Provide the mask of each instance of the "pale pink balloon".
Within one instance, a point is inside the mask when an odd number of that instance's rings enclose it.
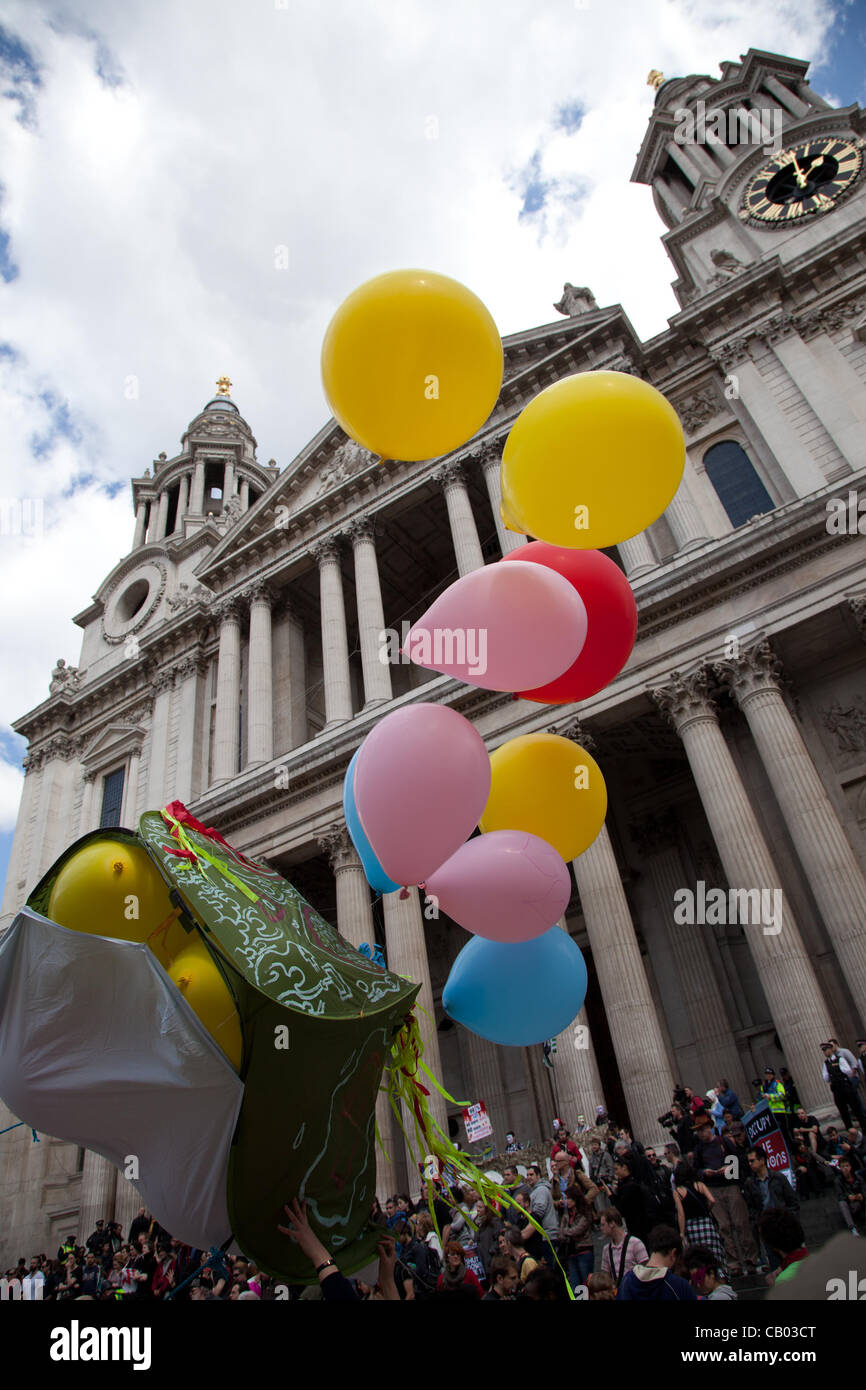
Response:
[[[466,574],[447,588],[410,630],[403,649],[415,664],[450,675],[484,689],[510,691],[533,689],[557,678],[575,662],[587,637],[587,613],[576,587],[554,570],[542,565],[517,565],[498,562]]]
[[[470,932],[500,942],[521,942],[540,936],[556,924],[566,909],[571,895],[571,881],[567,866],[557,851],[544,840],[525,831],[504,830],[486,833],[463,844],[450,859],[426,879],[425,893],[436,898],[439,909]]]
[[[399,884],[412,885],[422,882],[466,841],[478,823],[489,796],[491,781],[490,759],[482,739],[472,724],[452,708],[427,702],[392,711],[378,723],[361,745],[355,770],[354,787],[355,804],[364,833],[387,876]]]

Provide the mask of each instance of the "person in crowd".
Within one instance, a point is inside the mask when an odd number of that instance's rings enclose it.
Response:
[[[610,1275],[603,1271],[591,1273],[587,1281],[588,1301],[616,1301],[616,1286]]]
[[[93,1250],[88,1250],[81,1272],[80,1282],[82,1295],[87,1295],[95,1299],[100,1296],[104,1278],[102,1268],[96,1254]]]
[[[711,1301],[735,1301],[737,1296],[727,1279],[724,1267],[719,1264],[711,1249],[697,1245],[692,1245],[685,1254],[684,1260],[692,1285],[699,1297]]]
[[[698,1177],[692,1165],[682,1159],[675,1170],[673,1191],[678,1229],[684,1244],[704,1246],[710,1249],[716,1262],[721,1266],[725,1267],[725,1252],[719,1230],[714,1219],[715,1199],[713,1193]]]
[[[515,1136],[514,1132],[510,1131],[506,1133],[506,1144],[505,1153],[519,1152],[521,1147]]]
[[[557,1253],[572,1285],[585,1284],[594,1262],[593,1227],[593,1209],[580,1187],[573,1183],[564,1191],[565,1209],[561,1218]]]
[[[716,1084],[715,1091],[723,1110],[730,1110],[733,1120],[742,1120],[743,1111],[736,1092],[731,1088],[727,1078],[721,1078]]]
[[[56,1293],[57,1301],[69,1301],[78,1297],[81,1292],[82,1269],[76,1262],[75,1254],[70,1253],[62,1264],[62,1276],[58,1284]]]
[[[129,1232],[129,1241],[135,1249],[139,1249],[139,1237],[141,1234],[148,1235],[150,1231],[152,1220],[145,1206],[141,1206],[136,1217],[132,1221]]]
[[[513,1226],[507,1226],[502,1238],[507,1242],[507,1249],[503,1249],[499,1252],[513,1258],[517,1267],[520,1284],[525,1284],[526,1280],[533,1271],[540,1267],[540,1261],[529,1253],[522,1230]]]
[[[287,1203],[284,1208],[290,1226],[278,1224],[277,1231],[291,1238],[309,1260],[318,1277],[322,1297],[325,1301],[344,1302],[357,1300],[358,1294],[352,1283],[341,1274],[335,1259],[331,1256],[310,1226],[306,1214],[306,1203],[294,1198],[290,1207]],[[396,1258],[394,1237],[383,1232],[378,1248],[379,1259],[378,1284],[385,1301],[397,1301],[399,1297],[394,1278]]]
[[[503,1223],[500,1217],[485,1205],[480,1197],[475,1207],[474,1218],[476,1227],[474,1244],[488,1278],[491,1261],[498,1254],[499,1244],[499,1236],[503,1228]]]
[[[618,1301],[697,1301],[697,1295],[689,1282],[673,1273],[673,1268],[682,1254],[682,1240],[678,1233],[671,1227],[655,1227],[648,1237],[649,1259],[638,1264],[625,1275],[618,1288],[617,1297]]]
[[[386,1199],[385,1208],[386,1228],[392,1232],[395,1225],[404,1219],[397,1208],[396,1200],[393,1196]]]
[[[796,1194],[784,1174],[769,1172],[766,1160],[766,1153],[760,1146],[748,1149],[747,1158],[751,1172],[745,1187],[744,1195],[752,1219],[760,1229],[760,1218],[769,1210],[787,1210],[795,1214],[799,1211],[799,1203]],[[767,1260],[771,1270],[778,1268],[779,1258],[765,1241]]]
[[[431,1296],[437,1281],[433,1278],[429,1266],[428,1249],[425,1243],[416,1236],[410,1223],[405,1220],[393,1228],[397,1244],[397,1258],[394,1275],[400,1301],[423,1300]]]
[[[856,1236],[865,1233],[858,1230],[858,1226],[866,1228],[866,1173],[856,1171],[851,1158],[843,1155],[839,1160],[835,1183],[835,1194],[843,1220],[849,1231]]]
[[[650,1186],[656,1197],[660,1224],[675,1224],[676,1219],[673,1195],[672,1175],[673,1170],[659,1160],[657,1151],[653,1148],[647,1148],[644,1156],[649,1166]]]
[[[489,1271],[489,1290],[482,1301],[509,1301],[513,1299],[519,1282],[517,1266],[514,1261],[502,1256],[497,1255],[492,1259]]]
[[[614,1165],[615,1169],[616,1186],[610,1194],[617,1208],[621,1212],[628,1231],[645,1240],[649,1230],[654,1212],[654,1203],[650,1193],[638,1181],[635,1171],[635,1157],[627,1152],[616,1156]]]
[[[590,1180],[598,1189],[598,1194],[595,1200],[595,1208],[598,1213],[610,1205],[610,1198],[606,1190],[614,1180],[614,1166],[613,1159],[598,1137],[594,1137],[590,1142],[590,1150],[588,1158],[589,1176]]]
[[[857,1061],[857,1065],[860,1075],[860,1079],[859,1084],[861,1088],[861,1095],[866,1089],[866,1039],[858,1038],[856,1044],[858,1050]]]
[[[794,1142],[804,1144],[815,1153],[819,1152],[820,1125],[815,1116],[808,1114],[803,1106],[799,1105],[796,1109],[792,1123],[792,1135]]]
[[[671,1105],[670,1114],[673,1122],[670,1127],[671,1139],[677,1143],[680,1153],[684,1156],[691,1152],[694,1136],[691,1117],[687,1116],[683,1106],[676,1102]]]
[[[559,1234],[559,1219],[556,1212],[550,1184],[542,1172],[538,1164],[530,1164],[527,1170],[527,1181],[530,1191],[530,1213],[545,1232],[547,1239],[544,1244],[543,1257],[551,1268],[555,1263],[554,1244]]]
[[[473,1190],[454,1187],[451,1192],[456,1204],[452,1207],[448,1221],[442,1231],[443,1248],[450,1240],[456,1240],[465,1251],[474,1246],[475,1233],[469,1221],[473,1221],[472,1212],[479,1200],[479,1194]]]
[[[779,1076],[785,1090],[789,1123],[799,1107],[801,1102],[796,1083],[787,1067],[780,1067]]]
[[[856,1172],[863,1167],[863,1145],[861,1133],[854,1125],[847,1130],[839,1134],[839,1138],[842,1152],[840,1156],[850,1158]]]
[[[444,1247],[445,1263],[437,1281],[437,1293],[453,1297],[483,1298],[483,1290],[475,1274],[465,1264],[463,1247],[456,1241],[448,1241]]]
[[[571,1136],[570,1131],[560,1123],[551,1150],[551,1160],[555,1163],[557,1155],[564,1152],[568,1154],[573,1163],[580,1160],[580,1148]]]
[[[379,1201],[378,1196],[374,1195],[369,1216],[370,1224],[382,1226],[386,1225],[386,1218],[385,1213]]]
[[[786,1142],[790,1146],[790,1131],[788,1121],[788,1103],[784,1084],[777,1076],[774,1067],[766,1066],[764,1076],[759,1093],[761,1098],[765,1099],[774,1118]]]
[[[699,1181],[710,1189],[713,1201],[713,1212],[723,1243],[721,1258],[733,1278],[740,1277],[744,1267],[750,1274],[759,1263],[759,1255],[751,1228],[748,1209],[740,1189],[741,1168],[744,1155],[732,1137],[714,1135],[707,1117],[699,1116],[696,1122],[697,1136],[692,1155],[692,1163]],[[714,1241],[698,1241],[711,1247],[715,1249]],[[693,1210],[697,1204],[689,1203]]]
[[[174,1287],[175,1283],[177,1263],[170,1248],[162,1244],[157,1247],[155,1268],[153,1273],[152,1292],[154,1298],[161,1299]],[[245,1266],[238,1270],[233,1282],[245,1282],[246,1270]],[[240,1261],[236,1261],[236,1267],[240,1265]]]
[[[771,1286],[775,1283],[786,1281],[795,1273],[795,1267],[808,1256],[802,1227],[798,1219],[792,1212],[780,1209],[768,1209],[759,1220],[761,1235],[766,1247],[774,1254],[775,1269],[766,1275],[766,1282]]]
[[[861,1126],[866,1125],[866,1112],[857,1090],[855,1079],[859,1074],[856,1061],[851,1054],[839,1049],[835,1039],[830,1039],[820,1046],[824,1059],[822,1070],[823,1079],[830,1087],[835,1105],[838,1110],[845,1129],[850,1128],[854,1114],[860,1119]]]
[[[45,1301],[46,1275],[42,1260],[38,1256],[31,1259],[27,1272],[21,1280],[22,1290],[22,1298],[26,1301]]]
[[[533,1259],[539,1262],[545,1261],[545,1250],[547,1246],[547,1240],[528,1220],[523,1223],[518,1212],[517,1208],[512,1208],[509,1214],[509,1222],[516,1223],[521,1220],[520,1228],[526,1249]],[[514,1198],[520,1208],[528,1214],[530,1213],[530,1188],[524,1184],[514,1192]]]
[[[95,1229],[86,1240],[86,1249],[94,1253],[98,1261],[102,1261],[105,1253],[105,1248],[108,1242],[108,1232],[103,1219],[98,1219],[96,1223]]]
[[[410,1219],[413,1214],[413,1207],[408,1195],[404,1194],[397,1194],[395,1197],[397,1211],[401,1218],[405,1220]]]
[[[516,1188],[522,1184],[522,1179],[515,1165],[509,1164],[504,1167],[503,1172],[503,1186],[507,1192],[513,1195]]]
[[[75,1256],[77,1245],[77,1234],[70,1234],[64,1240],[57,1252],[57,1260],[65,1267],[66,1262],[70,1255]]]
[[[602,1251],[601,1266],[611,1277],[614,1283],[618,1285],[624,1277],[636,1264],[646,1262],[648,1258],[647,1250],[642,1240],[627,1229],[622,1215],[616,1207],[611,1206],[600,1214],[600,1227],[602,1235],[607,1242]]]
[[[419,1240],[423,1241],[427,1248],[428,1254],[427,1264],[431,1275],[438,1277],[442,1267],[443,1252],[441,1242],[429,1212],[423,1211],[418,1213],[415,1222],[416,1235]]]
[[[694,1092],[691,1087],[686,1086],[683,1088],[685,1096],[685,1105],[692,1121],[692,1123],[700,1112],[708,1110],[708,1103],[705,1097]]]
[[[837,1159],[843,1155],[842,1141],[838,1129],[834,1126],[829,1126],[823,1137],[824,1154],[829,1159]]]

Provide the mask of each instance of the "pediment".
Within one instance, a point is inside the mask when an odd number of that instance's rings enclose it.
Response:
[[[146,736],[145,730],[139,726],[129,723],[115,722],[107,726],[97,734],[83,752],[80,759],[86,773],[97,772],[108,764],[129,755],[132,751],[140,751]]]

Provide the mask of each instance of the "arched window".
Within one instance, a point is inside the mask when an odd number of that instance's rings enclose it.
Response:
[[[754,516],[773,510],[775,505],[747,455],[739,443],[727,439],[710,447],[704,457],[704,463],[708,476],[720,499],[734,528],[741,526]]]

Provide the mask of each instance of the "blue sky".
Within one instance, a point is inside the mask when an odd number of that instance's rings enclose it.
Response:
[[[81,632],[70,622],[132,543],[130,483],[162,450],[174,454],[181,434],[226,371],[259,443],[259,458],[284,466],[328,418],[317,371],[322,334],[338,302],[363,279],[398,265],[430,266],[465,282],[488,304],[503,334],[552,321],[564,281],[590,286],[601,305],[621,302],[644,338],[660,331],[677,307],[650,190],[628,182],[653,102],[647,71],[711,73],[752,46],[812,60],[812,85],[833,101],[866,103],[866,0],[729,0],[722,8],[683,0],[479,0],[469,7],[461,0],[289,0],[184,0],[66,0],[5,0],[0,25],[0,312],[0,498],[42,504],[45,525],[0,540],[0,883],[20,793],[22,745],[10,723],[45,699],[56,659],[79,664]]]

